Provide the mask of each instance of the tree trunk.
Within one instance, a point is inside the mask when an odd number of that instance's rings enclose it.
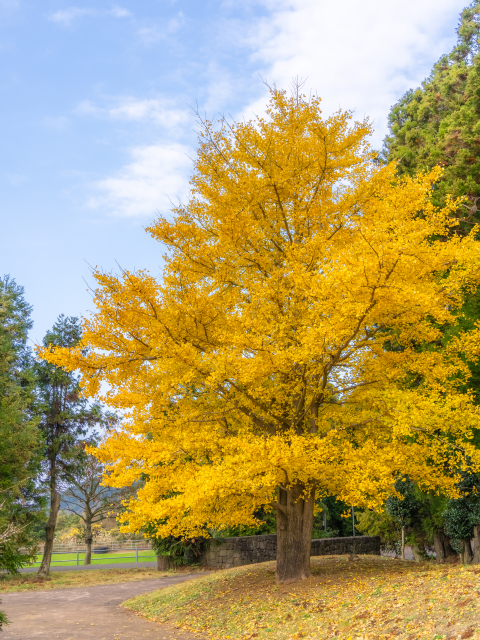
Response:
[[[92,543],[93,539],[92,536],[91,523],[86,521],[85,526],[85,533],[86,549],[85,554],[84,565],[91,565]]]
[[[305,489],[304,485],[296,485],[287,490],[279,487],[278,502],[281,508],[277,510],[277,564],[276,575],[277,583],[288,583],[306,579],[310,576],[310,558],[314,503],[314,491],[306,500],[302,496]]]
[[[414,558],[415,561],[420,562],[426,559],[426,552],[425,547],[422,543],[418,544],[414,543],[413,545],[412,543],[412,551]]]
[[[472,562],[472,564],[480,564],[480,525],[476,525],[474,528],[474,540],[475,538],[474,547],[474,552]]]
[[[51,492],[51,501],[49,518],[45,527],[46,533],[46,538],[43,557],[38,573],[39,576],[48,576],[50,571],[51,558],[53,549],[55,527],[56,527],[58,513],[60,505],[60,495],[55,488]]]
[[[471,544],[470,540],[466,540],[462,543],[464,544],[464,548],[463,559],[464,564],[471,564],[473,559],[473,556]]]
[[[441,564],[447,562],[450,557],[458,555],[452,547],[449,539],[442,531],[434,532],[434,544],[436,555],[436,563]]]
[[[157,570],[159,571],[163,571],[168,570],[174,568],[174,565],[170,557],[166,556],[162,556],[160,555],[158,556],[157,557]]]
[[[401,537],[402,535],[401,542],[401,556],[404,561],[405,559],[405,528],[406,527],[402,526]]]
[[[452,546],[449,538],[445,536],[445,548],[447,560],[452,558],[456,560],[458,558],[458,554]]]

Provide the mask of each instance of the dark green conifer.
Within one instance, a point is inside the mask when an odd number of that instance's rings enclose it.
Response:
[[[25,301],[23,288],[7,275],[0,279],[0,507],[0,568],[14,573],[26,557],[18,552],[19,546],[26,547],[32,544],[31,527],[41,507],[41,500],[36,480],[39,469],[41,437],[37,427],[38,421],[35,408],[35,379],[32,355],[27,345],[28,332],[32,325],[30,305]]]
[[[433,199],[435,204],[442,205],[450,194],[454,197],[467,196],[467,202],[457,210],[458,225],[456,233],[468,234],[473,224],[480,221],[480,56],[479,48],[480,36],[480,1],[476,0],[463,10],[457,30],[458,43],[450,53],[442,56],[434,66],[430,75],[419,88],[409,90],[393,107],[389,116],[390,134],[386,137],[381,157],[385,161],[397,160],[400,174],[414,175],[420,171],[440,165],[444,168],[443,178],[434,186]]]

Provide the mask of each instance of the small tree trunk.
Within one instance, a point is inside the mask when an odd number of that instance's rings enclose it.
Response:
[[[166,556],[159,556],[161,555],[157,556],[157,570],[160,571],[164,571],[170,569],[174,567],[173,563],[170,557]]]
[[[48,576],[50,571],[51,559],[53,548],[55,527],[56,527],[58,513],[60,505],[60,495],[54,487],[51,492],[50,514],[45,528],[46,532],[46,539],[42,561],[38,573],[39,576]]]
[[[474,528],[474,552],[472,562],[472,564],[480,564],[480,525],[476,525]]]
[[[473,559],[473,554],[470,540],[466,540],[462,542],[464,546],[463,560],[464,564],[471,564]]]
[[[451,545],[449,538],[445,535],[443,531],[438,531],[434,533],[434,544],[436,555],[436,560],[437,564],[442,564],[448,561],[449,558],[453,557],[457,557],[458,555]]]
[[[412,543],[412,551],[414,558],[415,561],[418,562],[422,561],[425,559],[426,555],[425,547],[422,543],[418,544],[414,543],[413,545]]]
[[[310,575],[310,561],[311,541],[313,522],[314,500],[314,492],[305,500],[302,495],[306,489],[303,485],[298,484],[287,490],[279,487],[278,501],[281,509],[277,511],[277,566],[276,573],[277,583],[287,583],[307,579]]]
[[[405,559],[405,528],[406,527],[402,526],[401,537],[402,535],[401,544],[401,556],[404,561]]]
[[[458,558],[458,554],[452,546],[450,540],[446,535],[444,539],[444,544],[446,556],[447,560],[449,558]]]
[[[91,528],[91,524],[86,524],[85,528],[86,530],[85,540],[86,542],[86,549],[85,554],[84,565],[91,565],[92,545],[92,541],[93,541]]]
[[[444,533],[439,531],[434,533],[434,545],[436,556],[436,564],[443,564],[445,561],[447,556],[445,546]]]

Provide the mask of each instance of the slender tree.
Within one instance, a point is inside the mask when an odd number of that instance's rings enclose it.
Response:
[[[121,508],[123,499],[127,497],[126,491],[116,490],[102,484],[104,467],[94,456],[89,455],[86,461],[77,474],[67,476],[68,488],[62,494],[65,508],[79,516],[83,522],[85,530],[86,551],[84,562],[85,566],[91,564],[91,557],[93,537],[92,532],[92,525],[100,522],[110,515],[116,516]]]
[[[87,399],[82,397],[77,377],[63,368],[42,361],[37,364],[38,394],[39,408],[41,417],[39,426],[44,442],[44,459],[43,468],[49,492],[50,509],[46,527],[46,539],[42,561],[38,574],[44,576],[49,574],[56,524],[61,498],[59,489],[67,477],[74,477],[76,473],[80,473],[86,457],[82,443],[88,432],[97,426],[103,419],[99,405],[89,406]],[[81,327],[78,319],[61,315],[43,340],[44,348],[48,350],[56,348],[73,349],[81,340]]]
[[[86,394],[101,394],[101,381],[108,384],[107,400],[129,411],[131,417],[99,447],[98,456],[106,464],[111,486],[120,486],[147,478],[126,515],[131,530],[140,530],[146,521],[158,521],[158,536],[200,536],[206,523],[213,528],[257,524],[253,513],[262,506],[277,512],[277,581],[286,582],[308,578],[315,496],[334,495],[352,506],[373,507],[383,504],[400,472],[426,487],[454,493],[460,465],[479,466],[480,454],[471,444],[471,428],[480,425],[480,413],[459,385],[471,374],[466,363],[478,355],[479,328],[457,334],[447,348],[416,349],[416,345],[442,337],[439,328],[453,323],[464,292],[480,283],[480,247],[472,237],[448,237],[454,202],[438,210],[429,198],[440,171],[400,179],[394,164],[384,167],[374,163],[366,140],[371,130],[367,122],[351,124],[349,112],[322,119],[319,99],[273,90],[266,117],[249,122],[211,124],[204,121],[189,200],[175,208],[173,220],[159,219],[149,232],[167,247],[165,275],[161,283],[145,272],[114,275],[97,272],[96,316],[84,322],[84,338],[76,349],[43,350],[40,355],[50,362],[81,371]]]
[[[391,515],[401,528],[401,556],[405,560],[405,532],[407,527],[412,524],[419,510],[419,506],[415,494],[415,487],[408,477],[398,478],[394,485],[398,495],[389,497],[386,502],[386,510]]]

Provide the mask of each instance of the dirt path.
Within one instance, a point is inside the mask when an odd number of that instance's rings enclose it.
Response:
[[[197,636],[187,634],[141,618],[119,606],[124,601],[134,596],[197,577],[193,574],[187,575],[168,577],[152,580],[79,588],[31,592],[20,592],[3,594],[1,608],[11,620],[11,624],[5,627],[0,640],[141,640],[145,638],[151,640],[202,640]]]

